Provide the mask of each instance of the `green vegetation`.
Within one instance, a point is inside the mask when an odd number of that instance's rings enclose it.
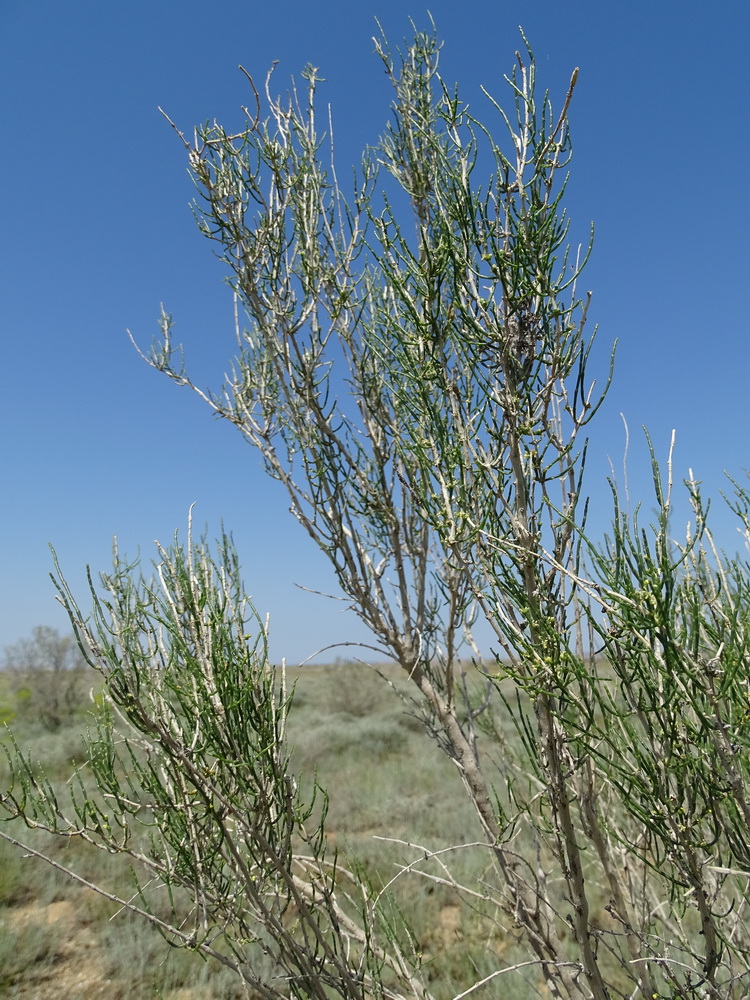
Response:
[[[360,663],[340,663],[333,667],[313,666],[292,671],[296,694],[289,720],[293,772],[317,776],[319,782],[332,790],[326,827],[328,840],[340,851],[343,865],[359,864],[378,885],[391,878],[415,853],[396,841],[417,843],[436,850],[447,835],[456,843],[471,843],[478,833],[474,818],[463,809],[464,794],[456,770],[434,744],[424,744],[421,725],[389,684],[407,690],[395,666],[376,671]],[[181,1000],[242,997],[237,977],[209,959],[205,963],[167,945],[158,931],[109,901],[93,896],[59,871],[36,863],[0,840],[0,996],[59,997],[62,977],[88,975],[90,995],[132,999],[166,997],[179,988]],[[442,995],[477,969],[490,968],[493,954],[509,950],[491,912],[482,920],[477,913],[462,913],[458,891],[435,882],[398,881],[397,899],[417,940],[429,978],[443,984]],[[84,757],[84,718],[92,723],[95,706],[89,697],[80,705],[81,715],[52,734],[26,720],[12,725],[13,734],[32,761],[45,761],[45,774],[60,797],[74,765]],[[87,880],[116,891],[132,884],[131,868],[116,855],[84,850],[69,840],[48,854],[56,861],[74,869]],[[19,820],[7,825],[7,831],[40,850],[47,846],[44,835],[27,831]],[[487,860],[468,851],[460,864],[467,877],[479,876]],[[7,781],[7,764],[2,770],[3,786]]]
[[[92,612],[84,614],[57,567],[56,584],[84,657],[102,680],[82,760],[66,783],[11,739],[2,809],[33,830],[27,850],[97,891],[108,903],[153,924],[176,949],[200,954],[261,1000],[449,1000],[476,994],[585,1000],[675,997],[742,1000],[750,989],[750,795],[749,631],[750,561],[717,551],[697,483],[686,482],[694,520],[683,538],[672,532],[673,475],[652,456],[655,512],[650,522],[623,506],[614,483],[612,529],[602,541],[586,533],[585,435],[601,401],[587,372],[593,342],[584,335],[588,300],[576,290],[589,250],[570,250],[563,198],[571,148],[568,117],[578,70],[558,108],[537,96],[532,52],[516,53],[507,107],[490,97],[488,123],[476,119],[437,72],[439,46],[433,34],[418,33],[403,54],[375,42],[395,95],[391,118],[377,147],[366,151],[351,193],[340,187],[316,119],[317,70],[306,69],[307,96],[273,97],[269,82],[238,134],[209,123],[185,146],[199,194],[199,228],[218,247],[246,321],[228,382],[213,394],[191,381],[166,314],[148,362],[235,425],[288,495],[294,517],[330,560],[342,592],[373,634],[367,655],[395,665],[373,678],[355,664],[295,678],[268,661],[266,631],[247,599],[231,538],[176,538],[147,569],[115,553],[113,569],[91,585]],[[84,874],[91,854],[131,864],[131,877]],[[750,493],[735,483],[730,506],[750,541]],[[498,656],[483,664],[472,630],[478,620],[491,630]],[[54,943],[39,958],[55,962]]]

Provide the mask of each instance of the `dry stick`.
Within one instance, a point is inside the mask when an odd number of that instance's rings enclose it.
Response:
[[[563,950],[552,927],[546,926],[540,914],[538,897],[526,884],[519,872],[517,863],[499,843],[500,831],[493,811],[485,776],[455,716],[431,683],[418,663],[410,665],[402,663],[436,713],[451,746],[462,778],[487,836],[495,844],[494,855],[513,901],[505,904],[506,912],[522,925],[534,950],[545,969],[560,970],[568,994],[572,997],[578,995],[580,991],[565,964],[558,961]],[[555,997],[561,997],[560,989],[552,976],[547,979],[548,987]],[[574,963],[574,967],[580,970],[580,966]]]
[[[632,963],[642,959],[641,940],[634,930],[630,910],[626,902],[620,880],[614,870],[610,853],[605,844],[595,806],[594,778],[591,772],[591,762],[589,758],[586,762],[587,775],[585,792],[582,797],[582,809],[587,828],[586,833],[593,843],[606,877],[610,890],[615,913],[623,924]],[[656,991],[647,967],[645,967],[640,984],[641,991],[646,998],[654,996]]]
[[[459,994],[453,997],[453,1000],[461,1000],[494,979],[509,972],[516,971],[523,968],[548,964],[541,960],[533,960],[524,962],[495,971],[483,979],[473,984],[470,988]],[[554,964],[558,967],[569,966],[575,968],[579,968],[578,963],[572,962],[560,962]]]
[[[252,77],[244,67],[240,64],[238,67],[248,80],[253,91],[256,105],[256,113],[254,118],[252,118],[247,108],[243,105],[241,107],[246,116],[252,123],[250,126],[250,131],[256,131],[258,127],[260,119],[260,98]]]

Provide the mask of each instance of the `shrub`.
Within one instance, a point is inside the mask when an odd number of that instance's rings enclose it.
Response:
[[[201,390],[187,375],[166,314],[149,362],[236,425],[289,495],[293,515],[330,559],[343,593],[371,630],[377,659],[393,659],[410,685],[416,712],[459,776],[477,829],[473,841],[423,845],[404,839],[394,877],[378,880],[364,865],[346,870],[327,846],[324,792],[293,779],[285,731],[290,702],[283,673],[267,663],[264,632],[246,602],[234,550],[225,537],[214,555],[204,538],[161,549],[151,577],[117,557],[87,620],[60,576],[58,586],[83,650],[103,679],[106,695],[87,759],[95,789],[78,770],[67,812],[46,780],[19,752],[3,804],[10,814],[61,835],[132,856],[140,874],[137,900],[117,899],[160,927],[171,943],[216,957],[263,997],[461,997],[513,977],[556,998],[744,997],[750,987],[750,942],[746,903],[750,834],[747,680],[750,576],[747,560],[716,551],[697,484],[687,483],[695,521],[684,541],[671,534],[672,473],[653,462],[656,515],[649,525],[622,511],[615,489],[612,533],[600,543],[586,535],[583,484],[586,428],[600,404],[586,373],[592,344],[584,335],[588,299],[576,291],[588,251],[569,252],[563,198],[570,143],[568,116],[578,70],[557,112],[536,97],[534,56],[520,53],[510,80],[511,113],[489,98],[508,139],[504,147],[440,79],[435,35],[420,33],[402,56],[378,40],[377,50],[394,90],[393,117],[376,149],[368,151],[349,199],[326,164],[316,120],[317,71],[306,69],[307,96],[275,99],[266,85],[267,120],[251,113],[239,134],[210,123],[185,147],[200,195],[199,226],[219,247],[247,320],[232,375],[216,394]],[[452,892],[450,927],[487,926],[495,959],[459,970],[437,960],[435,938],[410,928],[389,890],[409,879]],[[466,666],[478,617],[493,631],[497,662]],[[745,533],[750,533],[750,495],[737,485],[731,504]],[[361,754],[370,773],[381,767],[374,741]],[[477,183],[475,174],[487,162],[494,172]]]

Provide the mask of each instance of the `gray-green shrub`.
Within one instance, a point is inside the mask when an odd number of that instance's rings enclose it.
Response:
[[[187,374],[166,314],[149,362],[236,426],[289,495],[293,515],[330,559],[342,591],[372,632],[375,656],[394,659],[410,684],[416,713],[455,767],[476,820],[475,844],[401,845],[410,855],[393,876],[450,888],[467,913],[477,906],[515,946],[459,985],[451,974],[446,988],[457,998],[529,974],[554,997],[744,997],[750,990],[748,736],[748,561],[716,552],[696,483],[687,483],[695,520],[684,541],[671,533],[672,476],[653,463],[657,512],[649,525],[615,505],[611,535],[600,543],[585,533],[584,433],[600,402],[586,373],[592,341],[584,336],[588,298],[577,291],[588,250],[569,252],[562,199],[571,146],[567,119],[578,70],[558,111],[536,95],[534,56],[517,53],[508,112],[491,97],[489,125],[476,119],[438,75],[435,35],[419,33],[403,55],[375,42],[394,91],[393,117],[377,147],[367,151],[348,197],[329,164],[316,118],[317,70],[305,70],[307,93],[276,99],[266,84],[264,120],[260,98],[238,134],[211,123],[184,144],[199,193],[199,227],[219,248],[247,322],[229,381],[214,394],[201,389]],[[100,796],[73,782],[73,813],[64,809],[19,755],[4,807],[53,832],[133,855],[144,873],[137,908],[175,943],[216,956],[264,997],[441,996],[402,917],[364,869],[345,871],[326,847],[323,792],[302,794],[291,776],[284,732],[290,696],[265,656],[264,633],[246,605],[234,551],[224,538],[217,553],[189,538],[161,552],[151,579],[118,558],[88,620],[62,581],[60,592],[92,665],[101,671],[108,696],[89,754]],[[188,911],[157,919],[149,898],[154,885],[188,892]],[[478,618],[493,630],[497,662],[466,669]],[[481,875],[461,880],[455,861],[470,850],[481,858]],[[731,503],[747,534],[750,498],[738,485]],[[152,833],[147,852],[130,839],[138,823]]]

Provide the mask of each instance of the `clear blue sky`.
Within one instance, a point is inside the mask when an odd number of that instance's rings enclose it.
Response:
[[[0,0],[0,106],[2,201],[0,248],[0,328],[3,379],[0,458],[2,468],[0,646],[17,641],[37,623],[67,627],[48,579],[50,541],[83,601],[85,565],[106,570],[115,533],[124,552],[152,556],[153,538],[168,541],[196,502],[195,520],[217,530],[222,517],[238,542],[246,583],[261,613],[271,612],[272,654],[296,661],[328,642],[364,637],[363,629],[335,603],[304,593],[294,583],[323,591],[333,586],[326,564],[291,518],[281,489],[264,479],[255,455],[228,426],[215,422],[196,397],[171,385],[139,361],[126,336],[126,327],[146,346],[156,331],[160,302],[173,314],[195,380],[215,387],[232,351],[231,300],[210,247],[198,234],[188,206],[192,193],[182,146],[156,109],[160,104],[185,131],[210,118],[241,128],[241,104],[249,100],[238,63],[261,79],[274,59],[279,87],[311,61],[328,81],[320,96],[333,104],[339,169],[357,160],[363,144],[375,141],[387,118],[390,92],[371,45],[376,15],[394,43],[409,33],[407,14],[426,25],[425,7],[390,0],[251,3],[247,0],[133,0],[125,5],[96,0]],[[608,455],[620,468],[623,448],[622,411],[631,427],[632,494],[646,489],[639,426],[647,425],[662,456],[677,428],[676,478],[692,469],[717,494],[724,468],[741,477],[750,463],[747,431],[749,348],[747,319],[750,133],[748,65],[750,6],[743,0],[675,0],[487,2],[432,0],[430,8],[445,44],[442,72],[481,113],[480,84],[501,96],[523,24],[537,56],[542,81],[561,97],[574,66],[581,68],[572,114],[575,153],[568,205],[579,233],[593,219],[597,245],[584,283],[595,292],[591,316],[600,325],[598,371],[614,338],[620,339],[615,386],[593,432],[588,479],[596,524],[606,524]],[[739,541],[717,506],[717,526],[726,545]]]

